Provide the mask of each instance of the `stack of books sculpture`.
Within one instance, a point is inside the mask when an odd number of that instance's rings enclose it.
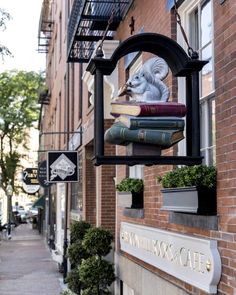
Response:
[[[114,124],[105,132],[105,141],[112,144],[128,146],[128,154],[160,154],[162,149],[168,148],[181,141],[184,137],[184,132],[185,122],[183,118],[186,114],[186,105],[175,102],[168,102],[169,96],[169,91],[167,87],[162,81],[168,75],[168,67],[166,63],[162,58],[156,57],[148,60],[137,73],[130,77],[124,86],[120,90],[118,96],[129,95],[131,99],[130,101],[115,100],[111,104],[111,114],[116,118]]]

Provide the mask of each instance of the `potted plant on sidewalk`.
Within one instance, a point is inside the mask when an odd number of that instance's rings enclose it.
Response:
[[[113,240],[113,236],[111,232],[100,227],[89,229],[85,235],[83,241],[83,246],[89,254],[89,258],[83,260],[81,264],[79,269],[79,273],[80,279],[83,285],[83,295],[93,295],[112,294],[109,289],[109,287],[115,279],[115,276],[113,263],[109,262],[106,256],[109,254],[112,248],[111,244]]]
[[[83,285],[81,281],[80,280],[79,272],[79,268],[83,259],[87,259],[89,257],[89,253],[86,250],[82,243],[85,235],[87,231],[91,228],[91,224],[90,224],[85,221],[81,220],[72,223],[70,229],[70,244],[67,251],[67,255],[70,261],[71,265],[71,270],[68,274],[66,280],[68,284],[69,289],[75,293],[73,294],[81,294],[81,290]]]
[[[120,183],[116,185],[116,189],[118,192],[118,205],[125,207],[128,207],[134,209],[138,209],[143,208],[143,200],[144,184],[142,179],[136,178],[124,178]]]
[[[209,167],[204,165],[197,165],[193,166],[187,166],[175,169],[175,170],[167,172],[164,176],[157,177],[158,182],[162,184],[163,189],[161,190],[162,194],[162,209],[165,210],[179,212],[185,212],[198,214],[205,215],[212,215],[216,214],[216,168],[212,166]]]

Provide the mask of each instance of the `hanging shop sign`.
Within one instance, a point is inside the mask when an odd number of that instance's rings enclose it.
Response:
[[[47,157],[47,181],[51,183],[62,182],[74,182],[78,181],[78,153],[75,151],[49,151]]]
[[[29,194],[35,194],[37,191],[38,193],[38,191],[40,187],[40,185],[27,185],[27,184],[23,182],[22,187],[25,192]]]
[[[120,237],[121,249],[129,254],[150,264],[181,280],[209,293],[217,293],[217,285],[220,279],[221,273],[221,262],[219,253],[217,247],[217,241],[213,240],[203,239],[161,230],[154,228],[136,225],[123,222],[121,224]]]
[[[199,112],[199,73],[207,61],[198,60],[196,55],[189,57],[183,48],[175,41],[166,36],[154,33],[141,33],[130,37],[118,46],[109,59],[103,57],[102,50],[97,50],[95,57],[90,60],[87,69],[94,78],[94,157],[93,161],[95,165],[135,165],[139,164],[150,165],[186,165],[201,164],[202,158],[200,151],[200,135],[199,131],[200,127]],[[153,152],[153,149],[149,150],[150,145],[165,148],[162,143],[153,141],[159,136],[163,139],[163,133],[152,132],[148,135],[143,129],[130,131],[129,128],[121,129],[119,124],[114,126],[110,132],[105,134],[105,141],[111,144],[118,145],[124,145],[138,143],[145,144],[145,153],[135,153],[134,151],[129,155],[110,155],[105,152],[105,148],[104,135],[105,131],[104,122],[104,86],[104,77],[112,74],[121,58],[138,51],[151,53],[158,57],[157,62],[148,62],[148,75],[147,72],[147,64],[138,73],[132,77],[134,81],[137,77],[141,81],[145,83],[145,87],[129,79],[118,94],[118,97],[132,92],[136,102],[134,103],[121,100],[123,106],[118,105],[112,101],[111,106],[112,113],[116,118],[122,114],[130,115],[141,116],[144,109],[148,111],[143,116],[152,116],[160,110],[158,102],[153,105],[147,102],[153,101],[153,98],[146,96],[147,92],[143,90],[153,89],[153,83],[158,75],[156,71],[164,60],[175,77],[181,77],[185,78],[186,84],[186,105],[187,109],[186,116],[186,156],[168,156]],[[167,102],[164,94],[168,94],[168,89],[162,93],[164,96],[153,95],[164,107],[174,105]],[[161,80],[161,85],[158,91],[164,87]],[[168,111],[168,116],[173,116],[173,114]],[[150,80],[150,73],[152,73],[151,77],[156,77]],[[133,113],[134,109],[141,111]],[[171,139],[172,144],[176,134]],[[184,137],[180,132],[178,136]],[[140,90],[142,95],[135,95],[140,93]]]
[[[52,184],[48,182],[47,177],[47,161],[45,160],[41,162],[38,167],[38,171],[37,175],[38,181],[40,185],[40,186],[45,187],[45,188],[50,186]]]
[[[23,179],[22,177],[23,182],[27,185],[37,185],[39,184],[37,176],[38,173],[37,168],[26,168],[23,172]]]
[[[37,176],[37,168],[26,168],[22,173],[22,179],[23,183],[22,186],[24,191],[29,194],[35,194],[39,189],[40,188]]]

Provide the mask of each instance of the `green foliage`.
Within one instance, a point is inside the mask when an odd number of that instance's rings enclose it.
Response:
[[[74,293],[70,290],[66,290],[62,292],[61,291],[60,295],[73,295],[76,293]]]
[[[6,28],[6,23],[9,19],[10,20],[11,17],[9,13],[8,13],[4,10],[0,8],[0,26],[4,31]]]
[[[83,294],[92,294],[96,295],[107,294],[112,294],[108,291],[107,287],[110,286],[115,279],[114,270],[114,265],[109,262],[100,258],[99,256],[93,256],[83,261],[81,265],[79,270],[80,278],[81,281],[84,285],[84,289]]]
[[[7,29],[6,28],[6,22],[10,20],[11,18],[10,14],[4,10],[0,8],[0,28],[3,30]],[[8,48],[5,46],[1,44],[0,45],[0,54],[2,57],[2,58],[7,55],[9,56],[13,56],[12,55]]]
[[[72,223],[70,228],[71,234],[71,243],[73,243],[77,241],[82,241],[86,232],[91,228],[91,224],[90,224],[85,221],[81,220],[82,221],[77,221]]]
[[[99,290],[99,291],[95,288],[88,288],[84,290],[83,291],[83,295],[98,295],[96,294],[103,295],[111,295],[112,293],[108,290]]]
[[[113,239],[113,236],[111,232],[102,228],[90,228],[85,235],[82,243],[87,252],[91,255],[105,256],[109,253],[112,247],[111,248],[111,243]]]
[[[78,295],[83,288],[83,294],[93,295],[111,294],[107,288],[115,279],[114,268],[112,264],[102,259],[102,257],[108,254],[111,249],[111,243],[113,239],[113,236],[110,231],[100,228],[94,228],[89,224],[83,221],[72,223],[71,232],[75,241],[68,248],[68,256],[73,267],[75,268],[68,274],[67,279],[69,289]]]
[[[32,123],[36,121],[39,115],[38,94],[38,89],[43,80],[42,76],[39,74],[34,72],[16,71],[7,71],[0,74],[0,93],[1,129],[4,133],[11,133],[12,136],[16,134],[20,135],[25,129],[27,127],[32,127]]]
[[[81,289],[82,285],[80,278],[79,270],[78,267],[76,267],[69,272],[67,276],[66,281],[68,284],[68,288],[73,292],[76,294],[80,294]]]
[[[204,187],[211,188],[216,186],[216,168],[212,166],[196,165],[194,166],[185,166],[166,173],[165,175],[161,177],[157,177],[157,179],[162,185],[165,189],[166,188],[185,187],[190,186]]]
[[[39,115],[38,92],[39,85],[43,84],[44,79],[42,75],[34,72],[16,71],[8,71],[0,73],[0,168],[2,172],[2,185],[5,190],[8,180],[11,180],[12,185],[14,186],[14,180],[17,167],[19,165],[20,159],[24,157],[18,150],[23,147],[27,149],[28,135],[29,129],[37,120]]]
[[[116,189],[121,192],[135,192],[139,193],[139,192],[143,191],[144,187],[143,181],[142,179],[134,178],[124,178],[120,183],[116,185]]]
[[[81,263],[83,258],[84,259],[85,259],[89,257],[89,255],[85,248],[82,244],[82,241],[76,241],[76,242],[71,244],[68,248],[68,252],[67,254],[70,260],[70,262],[72,265],[79,266]]]

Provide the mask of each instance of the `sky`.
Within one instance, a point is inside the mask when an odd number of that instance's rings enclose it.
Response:
[[[0,58],[0,72],[13,69],[29,71],[41,71],[45,69],[45,53],[38,53],[38,33],[40,13],[41,13],[42,0],[0,0],[0,7],[10,13],[12,19],[6,23],[6,30],[0,30],[0,44],[6,45],[13,55],[13,57],[4,57],[3,62]]]

